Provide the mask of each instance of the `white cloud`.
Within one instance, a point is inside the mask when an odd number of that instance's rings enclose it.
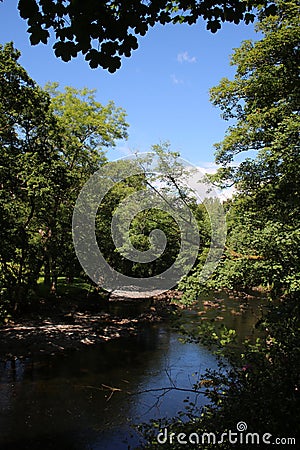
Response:
[[[216,173],[216,172],[219,167],[215,163],[211,162],[201,162],[202,165],[196,166],[198,172],[189,179],[190,185],[193,189],[194,187],[197,192],[199,189],[199,182],[202,177],[198,175],[212,174]],[[215,188],[208,194],[202,194],[204,199],[207,195],[209,196],[218,197],[222,201],[229,199],[236,193],[235,187],[231,185],[231,187],[223,189]],[[205,192],[206,187],[203,187],[204,191]]]
[[[177,57],[177,61],[181,63],[186,62],[190,63],[194,63],[196,62],[196,58],[195,56],[191,57],[188,53],[187,51],[179,53],[178,53]]]
[[[224,201],[228,199],[232,198],[233,195],[236,194],[236,190],[234,186],[232,186],[228,188],[222,190],[220,196]]]
[[[172,83],[176,85],[181,84],[183,84],[184,83],[182,79],[178,79],[175,74],[172,74],[171,77]]]
[[[199,164],[199,166],[203,171],[204,169],[205,173],[211,174],[216,173],[216,172],[219,167],[218,165],[213,162],[202,162],[202,160]]]

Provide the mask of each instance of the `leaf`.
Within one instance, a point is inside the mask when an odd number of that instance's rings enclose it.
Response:
[[[207,23],[207,27],[206,25],[207,30],[209,30],[213,33],[214,33],[218,32],[216,31],[221,28],[221,25],[219,20],[209,20]]]
[[[30,41],[32,45],[36,45],[40,43],[41,42],[45,44],[47,44],[49,36],[49,34],[48,30],[44,30],[40,27],[36,26],[37,27],[31,27],[27,30],[29,31],[29,29],[31,33],[30,37]]]

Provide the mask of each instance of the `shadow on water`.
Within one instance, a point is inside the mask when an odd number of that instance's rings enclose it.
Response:
[[[143,422],[153,418],[174,416],[182,406],[182,402],[188,394],[177,391],[170,391],[158,400],[158,392],[144,392],[153,389],[170,386],[172,382],[178,387],[190,389],[193,384],[193,373],[216,367],[215,357],[205,348],[191,343],[183,344],[179,342],[177,333],[166,324],[146,326],[138,335],[107,342],[100,345],[64,355],[46,356],[24,360],[15,359],[1,363],[0,372],[0,449],[5,450],[35,450],[39,449],[80,450],[86,449],[103,450],[119,450],[132,448],[139,443],[139,437],[131,428],[129,424]],[[184,321],[194,323],[199,319],[198,310],[192,312],[185,312]],[[115,387],[121,390],[113,392],[103,389],[103,385]],[[204,403],[204,398],[199,396],[198,404]],[[246,326],[241,322],[241,327]]]

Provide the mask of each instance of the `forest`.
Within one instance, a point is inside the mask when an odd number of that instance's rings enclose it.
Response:
[[[104,105],[97,101],[95,90],[69,86],[62,89],[56,81],[40,87],[19,63],[20,53],[11,42],[0,46],[0,221],[0,318],[2,331],[28,316],[33,320],[39,315],[63,312],[66,319],[74,310],[74,299],[103,307],[113,295],[85,274],[74,247],[72,224],[75,205],[80,193],[93,174],[111,167],[112,188],[104,195],[95,218],[95,238],[106,261],[113,270],[138,280],[159,276],[174,264],[179,273],[184,273],[167,293],[166,308],[170,308],[169,300],[177,296],[176,309],[191,308],[203,294],[223,292],[248,295],[259,292],[265,296],[265,308],[255,327],[259,334],[255,341],[246,340],[238,352],[233,351],[236,332],[212,321],[203,321],[197,329],[180,328],[187,341],[208,347],[218,358],[218,369],[207,369],[200,380],[194,382],[193,391],[203,393],[209,402],[200,407],[188,400],[180,407],[181,411],[176,417],[158,419],[138,425],[144,439],[143,448],[155,448],[161,446],[157,439],[158,433],[166,429],[176,437],[164,443],[163,448],[182,448],[181,440],[192,433],[211,433],[227,431],[242,420],[256,434],[299,438],[299,388],[300,346],[299,342],[300,256],[299,97],[299,0],[275,0],[276,12],[259,9],[256,27],[262,37],[256,41],[245,40],[233,53],[230,63],[236,69],[233,79],[224,78],[210,90],[210,100],[229,124],[223,140],[215,145],[216,173],[208,175],[207,185],[220,189],[234,188],[233,196],[221,202],[210,195],[201,204],[183,182],[189,171],[169,142],[152,143],[151,156],[134,155],[130,160],[132,172],[123,177],[118,176],[122,168],[110,166],[106,150],[129,135],[126,111],[111,101]],[[205,281],[201,279],[211,246],[212,227],[210,213],[219,214],[221,209],[226,217],[227,237],[215,269]],[[124,203],[127,197],[142,192],[150,197],[158,191],[163,192],[163,200],[169,206],[165,209],[146,203],[130,222],[130,230],[121,231],[127,215],[134,214],[134,205]],[[192,215],[198,230],[197,252],[190,268],[188,261],[192,246],[181,253],[181,238],[192,240],[188,226],[189,218],[185,217],[183,227],[171,214],[177,209],[182,215],[186,207]],[[130,245],[121,239],[117,247],[112,235],[112,220],[121,203],[126,206],[117,225],[117,234],[128,233]],[[163,252],[157,252],[154,229],[164,233],[167,242]],[[148,261],[131,257],[132,247],[140,254],[150,254]],[[160,171],[146,170],[152,164],[152,157],[158,161]],[[231,449],[233,442],[218,442],[218,448]],[[215,443],[208,440],[201,448],[215,448]],[[236,448],[247,448],[247,444],[234,442]],[[235,162],[239,155],[245,155],[240,163]],[[98,65],[107,65],[100,57]],[[25,16],[25,2],[20,2]]]

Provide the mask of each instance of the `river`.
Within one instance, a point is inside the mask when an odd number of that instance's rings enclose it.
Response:
[[[179,391],[173,390],[158,398],[162,391],[150,391],[172,385],[182,388],[191,389],[195,380],[192,374],[217,366],[215,356],[201,345],[192,343],[182,343],[178,340],[180,336],[167,322],[144,327],[138,335],[115,340],[93,347],[63,355],[43,356],[25,359],[14,359],[0,362],[0,450],[74,450],[112,450],[133,449],[139,442],[139,436],[131,427],[132,423],[145,422],[152,418],[165,417],[173,417],[183,406],[183,400],[189,394]],[[252,334],[253,326],[260,315],[261,298],[249,300],[241,309],[238,301],[221,294],[221,303],[211,311],[212,316],[224,321],[227,327],[235,328],[241,337]],[[182,320],[189,327],[202,321],[203,301],[199,301],[199,306],[190,311],[183,311]],[[116,392],[102,387],[103,385],[120,389]],[[198,399],[198,405],[206,401],[201,395]],[[119,312],[126,315],[125,307]]]

